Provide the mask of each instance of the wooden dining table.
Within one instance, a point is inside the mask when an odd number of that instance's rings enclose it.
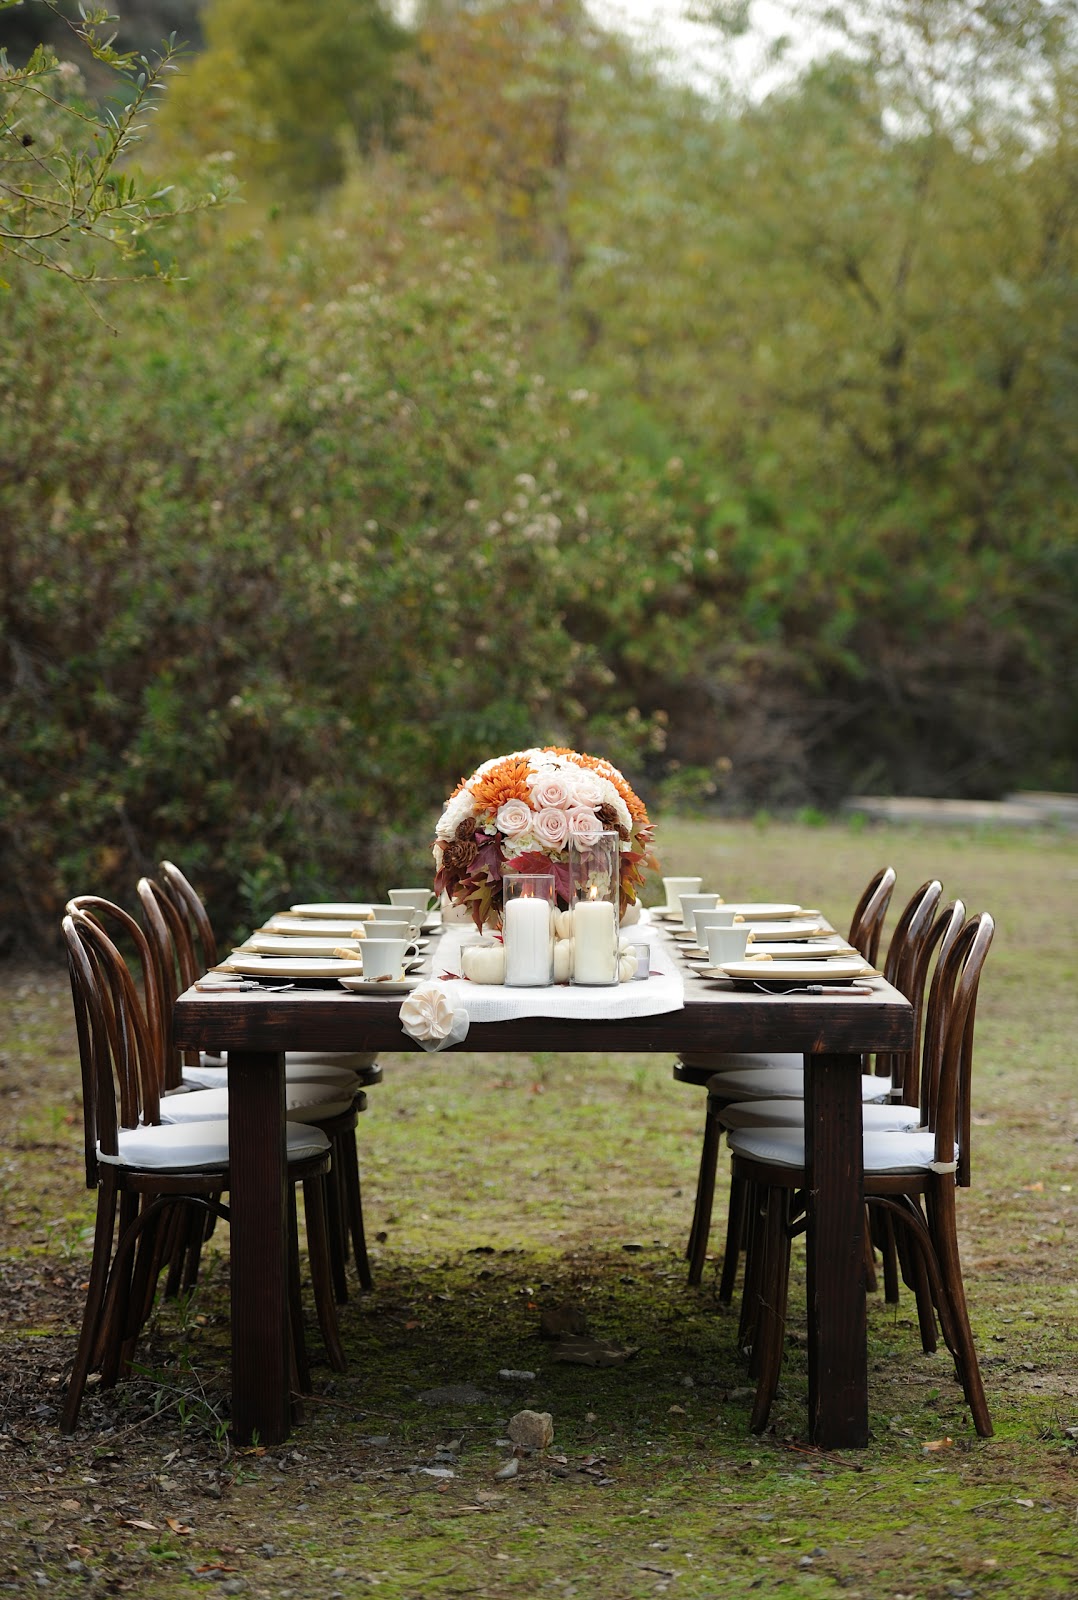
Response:
[[[809,1439],[820,1448],[863,1447],[868,1439],[866,1321],[861,1103],[862,1058],[866,1053],[909,1050],[914,1034],[913,1008],[897,990],[877,979],[868,993],[775,994],[686,978],[684,1007],[656,1015],[604,1021],[543,1017],[473,1024],[459,1052],[652,1053],[659,1074],[683,1051],[775,1051],[803,1053],[805,1064]],[[415,1052],[420,1048],[401,1030],[399,997],[348,992],[339,987],[184,992],[174,1006],[174,1040],[179,1049],[227,1050],[229,1091],[232,1392],[232,1433],[237,1443],[275,1444],[287,1438],[291,1425],[285,1164],[284,1052]]]

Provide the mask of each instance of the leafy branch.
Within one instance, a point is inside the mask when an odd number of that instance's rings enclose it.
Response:
[[[78,65],[59,59],[53,47],[39,43],[24,66],[13,66],[0,48],[0,261],[7,255],[82,285],[129,277],[147,270],[142,240],[149,231],[180,216],[214,207],[228,197],[229,184],[216,181],[197,194],[178,193],[172,186],[159,187],[123,169],[183,52],[172,34],[152,60],[141,53],[117,51],[109,26],[119,20],[104,7],[80,4],[78,19],[66,17],[54,0],[36,0],[69,28],[75,42],[118,80],[109,103],[99,107],[87,98]],[[103,277],[92,257],[74,247],[78,241],[107,247],[119,265]],[[0,13],[13,8],[21,0],[0,0]],[[155,259],[151,270],[160,277],[168,276]]]

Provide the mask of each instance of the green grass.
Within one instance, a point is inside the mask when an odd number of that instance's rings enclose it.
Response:
[[[946,1354],[922,1354],[908,1294],[897,1309],[870,1300],[870,1446],[825,1455],[805,1447],[804,1282],[796,1253],[787,1357],[770,1430],[757,1440],[746,1433],[751,1390],[732,1315],[716,1305],[713,1263],[699,1292],[686,1287],[683,1257],[703,1115],[702,1094],[674,1084],[663,1058],[436,1056],[390,1057],[360,1127],[366,1214],[377,1288],[342,1309],[350,1370],[337,1378],[316,1365],[317,1393],[288,1446],[232,1455],[221,1428],[227,1413],[227,1238],[184,1317],[169,1308],[140,1352],[148,1375],[88,1400],[76,1440],[62,1442],[52,1428],[86,1259],[77,1082],[62,973],[0,972],[5,1277],[22,1285],[3,1338],[6,1380],[0,1451],[0,1545],[12,1553],[0,1589],[34,1591],[41,1571],[59,1595],[132,1591],[177,1597],[237,1583],[254,1595],[511,1596],[537,1593],[619,1600],[661,1594],[704,1600],[716,1595],[1073,1597],[1078,1591],[1078,1328],[1078,1081],[1074,1074],[1078,1011],[1073,930],[1078,854],[1074,836],[848,828],[815,822],[794,826],[663,822],[664,871],[698,871],[729,898],[782,897],[820,905],[840,924],[872,870],[888,861],[898,869],[898,904],[929,875],[999,924],[979,1004],[972,1187],[958,1197],[971,1314],[996,1434],[977,1440]],[[557,1363],[538,1331],[542,1309],[578,1303],[596,1335],[636,1352],[621,1365],[592,1370]],[[554,1415],[554,1446],[509,1481],[496,1480],[509,1415],[526,1405]],[[437,1403],[421,1396],[448,1385],[474,1385],[478,1399]],[[502,1380],[504,1369],[535,1372],[533,1380]]]

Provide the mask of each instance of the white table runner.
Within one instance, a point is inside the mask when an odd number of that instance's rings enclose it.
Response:
[[[558,985],[530,988],[480,984],[461,977],[461,944],[475,941],[474,931],[465,925],[447,927],[431,955],[431,976],[401,1007],[401,1022],[407,1032],[427,1049],[438,1049],[463,1040],[470,1024],[545,1017],[587,1020],[615,1020],[666,1013],[684,1008],[684,984],[668,944],[655,926],[643,920],[624,932],[651,945],[650,978],[605,986]]]

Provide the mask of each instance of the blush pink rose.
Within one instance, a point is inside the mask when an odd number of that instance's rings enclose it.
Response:
[[[594,846],[602,835],[603,825],[593,811],[580,807],[570,807],[566,813],[570,836],[580,844],[586,846]]]
[[[560,848],[566,843],[569,833],[569,824],[567,816],[563,810],[551,807],[547,807],[538,811],[532,819],[531,830],[534,837],[539,844],[548,848]]]
[[[568,784],[559,774],[552,772],[539,774],[530,786],[535,807],[540,810],[547,808],[561,811],[569,804],[571,798]]]
[[[532,821],[532,812],[524,802],[518,799],[512,799],[504,803],[499,809],[496,819],[498,829],[504,834],[511,836],[517,835],[528,829]]]

